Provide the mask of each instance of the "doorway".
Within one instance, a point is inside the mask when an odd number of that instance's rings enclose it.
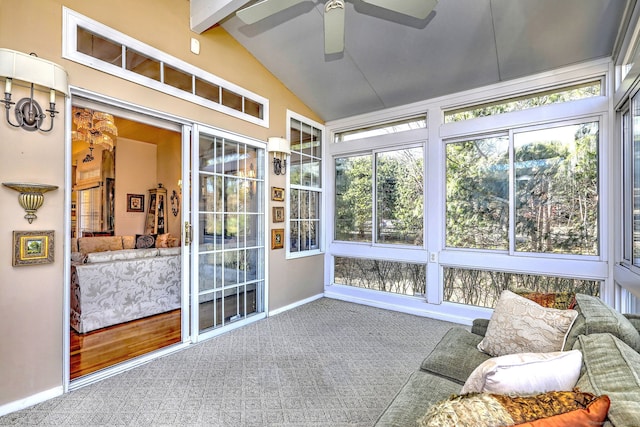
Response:
[[[70,228],[71,252],[69,305],[70,309],[69,348],[69,390],[112,375],[191,344],[266,317],[267,310],[266,257],[266,148],[264,142],[173,118],[156,112],[138,111],[132,106],[102,102],[80,91],[72,100],[72,113],[87,110],[99,119],[112,121],[117,133],[112,133],[113,145],[79,137],[77,123],[72,124]],[[135,312],[140,306],[163,305],[152,313],[144,311],[129,317],[117,317],[124,311]],[[150,287],[160,284],[145,301],[146,292],[131,292],[126,286],[140,287],[141,282]],[[160,259],[161,266],[149,269],[130,265],[153,263]],[[92,120],[91,125],[96,130],[114,128]],[[91,306],[98,310],[93,319],[85,315]],[[94,268],[94,276],[80,273]]]
[[[71,170],[71,235],[69,359],[69,380],[74,381],[179,344],[187,339],[183,323],[189,319],[183,308],[188,274],[184,274],[182,227],[183,126],[142,114],[75,96],[72,101]],[[150,224],[150,211],[154,209],[155,221]],[[158,226],[158,214],[162,225]]]

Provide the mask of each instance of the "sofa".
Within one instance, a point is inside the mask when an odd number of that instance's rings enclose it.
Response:
[[[607,396],[597,401],[609,400],[601,422],[589,421],[583,425],[600,425],[620,427],[640,426],[640,340],[640,315],[622,315],[609,307],[596,297],[576,293],[574,309],[576,313],[565,334],[560,356],[568,355],[571,350],[578,350],[582,360],[578,362],[574,392],[589,393],[595,396]],[[495,310],[491,319],[478,319],[474,321],[470,331],[463,327],[454,327],[450,329],[407,381],[377,420],[375,426],[412,426],[449,425],[445,422],[431,422],[439,416],[449,419],[455,419],[455,406],[466,400],[494,398],[496,394],[480,390],[463,394],[471,378],[497,360],[521,355],[507,355],[495,358],[479,349],[493,323],[498,321]],[[467,416],[472,417],[472,422],[453,421],[450,425],[492,426],[513,425],[498,422],[494,419],[482,420],[473,410],[467,410]],[[528,423],[519,425],[577,425],[582,425],[577,422],[544,424],[542,420],[535,421],[542,424]],[[530,396],[516,396],[497,393],[500,399],[530,398]],[[512,376],[514,381],[523,381],[522,374]],[[454,407],[454,415],[442,413]],[[519,334],[517,330],[512,330],[511,334]]]
[[[181,307],[181,247],[155,247],[157,236],[153,236],[153,242],[146,236],[101,236],[99,237],[84,237],[72,242],[75,247],[72,255],[71,276],[71,307],[70,314],[71,326],[79,333],[85,333],[109,326],[177,309]]]

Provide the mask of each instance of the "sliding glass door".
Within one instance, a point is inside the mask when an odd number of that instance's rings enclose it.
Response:
[[[193,276],[191,303],[191,329],[194,339],[207,337],[229,329],[265,317],[265,203],[265,146],[259,142],[246,138],[196,126],[195,131],[192,181],[193,185],[192,193],[194,210],[192,214],[193,240],[191,247]]]

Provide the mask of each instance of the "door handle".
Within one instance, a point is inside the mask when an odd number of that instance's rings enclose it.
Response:
[[[191,244],[192,238],[192,227],[189,221],[185,221],[184,225],[185,245],[188,246]]]

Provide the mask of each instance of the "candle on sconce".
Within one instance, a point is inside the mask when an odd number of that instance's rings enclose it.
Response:
[[[11,93],[12,83],[12,79],[8,77],[5,80],[5,93]]]
[[[50,103],[55,103],[56,94],[55,89],[50,89]]]

